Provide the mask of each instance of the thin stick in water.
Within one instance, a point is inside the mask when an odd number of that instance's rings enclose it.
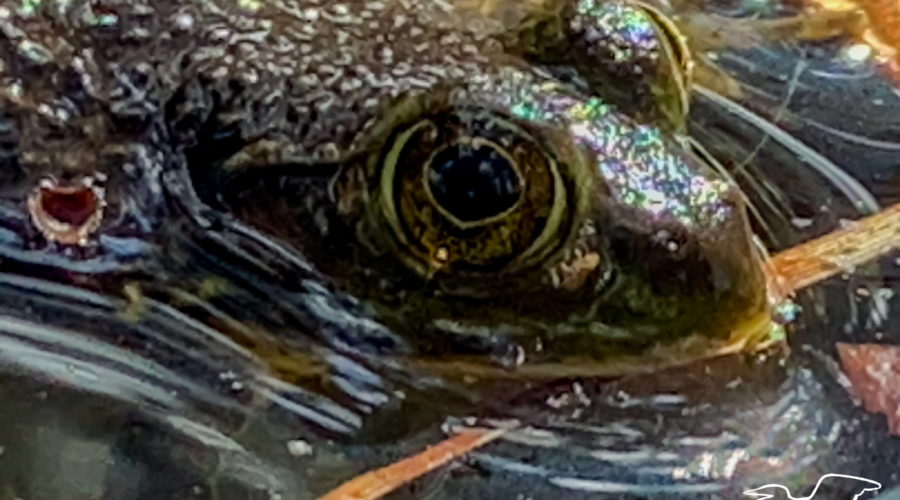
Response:
[[[786,297],[800,290],[841,273],[852,273],[857,266],[867,263],[890,252],[900,248],[900,204],[896,204],[874,215],[850,223],[844,228],[786,250],[771,257],[768,264],[775,293]]]
[[[500,437],[504,431],[496,429],[466,429],[416,455],[412,456],[376,470],[358,476],[345,483],[318,499],[322,500],[377,500],[404,484],[438,468],[472,450],[482,446]]]

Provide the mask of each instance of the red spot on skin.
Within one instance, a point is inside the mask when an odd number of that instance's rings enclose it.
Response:
[[[39,195],[42,208],[46,214],[60,222],[74,226],[83,226],[95,213],[99,206],[99,199],[91,188],[73,188],[55,187],[53,188],[42,188]]]
[[[900,436],[900,346],[876,344],[855,344],[838,343],[837,348],[843,369],[851,383],[853,391],[868,412],[884,414],[887,418],[890,432]]]
[[[28,207],[33,223],[48,240],[70,245],[81,245],[86,243],[90,234],[98,228],[103,217],[104,207],[103,190],[94,186],[93,178],[85,178],[78,184],[61,185],[52,179],[45,179],[32,193],[28,200]]]

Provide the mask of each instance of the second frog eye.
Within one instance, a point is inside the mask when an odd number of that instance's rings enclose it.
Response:
[[[372,185],[370,213],[378,217],[370,227],[375,231],[386,225],[392,229],[391,245],[405,262],[425,275],[431,275],[436,271],[467,274],[516,269],[539,261],[566,240],[571,217],[572,178],[567,163],[554,152],[554,143],[543,136],[541,130],[534,130],[501,113],[478,108],[450,107],[395,125],[378,158]]]

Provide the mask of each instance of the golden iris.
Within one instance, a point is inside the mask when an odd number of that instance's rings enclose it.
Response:
[[[571,224],[570,201],[572,179],[549,148],[542,143],[539,130],[531,130],[502,115],[481,109],[451,108],[421,116],[415,121],[397,127],[385,146],[379,162],[375,199],[408,263],[425,274],[450,271],[468,273],[516,269],[535,263],[548,255],[561,243],[560,233]]]

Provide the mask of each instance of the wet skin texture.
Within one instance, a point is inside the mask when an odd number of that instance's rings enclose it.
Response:
[[[606,8],[587,1],[566,5],[482,8],[423,1],[346,2],[160,1],[0,2],[0,258],[3,309],[11,336],[29,337],[38,324],[65,336],[35,343],[2,361],[27,374],[55,377],[47,352],[75,350],[87,368],[134,375],[140,358],[164,371],[139,376],[150,385],[175,390],[183,402],[159,404],[159,395],[136,393],[167,408],[230,408],[216,416],[232,425],[233,401],[254,406],[285,392],[327,396],[370,414],[391,399],[377,390],[364,397],[367,377],[397,369],[400,359],[464,359],[503,368],[640,353],[648,347],[684,337],[723,338],[764,309],[764,286],[739,192],[703,161],[681,134],[675,48],[644,11],[620,5]],[[65,243],[39,226],[27,200],[45,179],[66,186],[92,179],[106,201],[101,220],[79,243]],[[330,432],[352,433],[366,426],[362,420],[318,414],[307,418]],[[235,384],[260,371],[291,385]],[[67,347],[62,339],[88,339],[98,347]],[[436,377],[419,381],[425,387],[444,386]],[[424,375],[397,375],[400,384]]]

